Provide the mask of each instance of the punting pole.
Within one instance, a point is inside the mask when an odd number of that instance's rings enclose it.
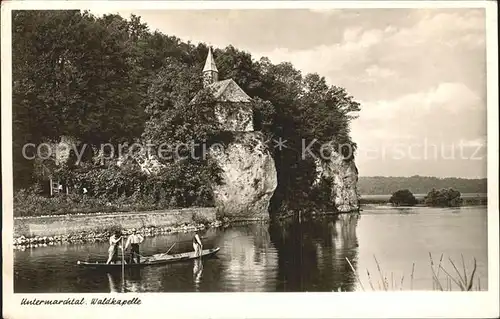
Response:
[[[53,181],[51,176],[49,177],[50,189],[50,195],[52,198],[53,194]]]
[[[122,256],[122,292],[124,292],[124,260],[125,260],[124,256],[124,252],[123,237],[121,239]]]
[[[176,241],[169,249],[165,254],[168,254],[171,250],[176,244]]]

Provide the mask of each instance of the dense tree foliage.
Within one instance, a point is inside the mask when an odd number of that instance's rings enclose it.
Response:
[[[487,193],[487,179],[475,179],[453,178],[440,178],[423,176],[401,177],[385,177],[381,176],[369,177],[359,176],[358,189],[361,195],[386,195],[391,194],[400,189],[409,189],[415,194],[426,194],[433,188],[441,189],[451,187],[456,189],[463,193]]]
[[[413,206],[417,204],[417,200],[411,192],[410,190],[406,189],[402,190],[399,190],[393,193],[390,199],[389,200],[390,203],[396,206]]]
[[[108,16],[98,19],[87,13],[82,14],[78,11],[14,11],[13,16],[13,123],[15,175],[16,186],[21,186],[30,181],[32,163],[24,159],[21,152],[22,145],[57,139],[62,135],[73,136],[85,143],[96,146],[100,143],[126,141],[141,134],[147,117],[140,103],[145,94],[145,89],[148,83],[143,76],[144,72],[139,63],[143,38],[146,34],[146,27],[136,18],[127,21],[117,16]]]
[[[43,141],[56,141],[63,135],[71,136],[84,143],[96,146],[102,143],[118,144],[124,142],[147,141],[155,144],[215,141],[221,139],[220,128],[214,118],[214,103],[211,93],[202,89],[201,72],[208,48],[205,44],[184,43],[175,37],[149,31],[147,26],[135,15],[126,20],[117,15],[93,16],[87,12],[73,11],[15,11],[13,15],[13,62],[14,180],[16,189],[28,187],[35,182],[37,174],[32,161],[24,159],[21,150],[25,143],[39,143]],[[272,209],[297,209],[312,205],[324,196],[310,190],[315,177],[313,156],[302,159],[302,144],[317,140],[311,151],[316,154],[321,143],[330,142],[334,147],[347,146],[351,154],[356,147],[349,135],[349,124],[360,105],[342,88],[328,85],[324,77],[317,74],[304,75],[289,63],[272,64],[266,57],[257,61],[247,52],[228,46],[214,51],[220,79],[233,78],[253,99],[254,127],[265,132],[271,147],[278,171],[278,186],[272,204]],[[118,171],[106,166],[89,164],[61,169],[66,178],[93,185],[93,195],[102,197],[131,196],[135,194],[153,193],[157,201],[180,202],[184,205],[201,204],[197,196],[208,200],[208,184],[217,178],[217,170],[206,159],[200,162],[163,160],[163,176],[156,182],[137,173]],[[279,149],[273,148],[272,137],[285,139],[287,148]],[[202,101],[195,106],[190,101],[197,93]],[[194,176],[182,179],[180,173]],[[184,182],[175,184],[174,177]],[[179,192],[184,196],[173,195]]]

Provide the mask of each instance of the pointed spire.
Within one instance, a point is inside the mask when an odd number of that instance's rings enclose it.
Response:
[[[203,70],[203,72],[204,72],[210,71],[219,73],[218,72],[213,56],[211,47],[209,47],[209,49],[207,57]]]

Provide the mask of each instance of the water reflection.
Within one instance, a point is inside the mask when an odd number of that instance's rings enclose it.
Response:
[[[132,268],[126,270],[123,275],[120,271],[110,271],[106,272],[109,288],[109,292],[113,293],[124,292],[143,292],[150,291],[146,280],[143,280],[142,274],[145,269],[136,268]]]
[[[330,291],[334,290],[353,291],[354,276],[345,258],[349,258],[356,268],[358,243],[355,229],[360,215],[353,215],[342,219],[332,218],[325,218],[297,223],[291,220],[277,224],[253,224],[229,228],[212,235],[204,237],[204,241],[208,246],[221,247],[221,252],[214,258],[206,260],[197,259],[186,263],[174,264],[163,267],[147,267],[141,270],[145,273],[134,280],[129,271],[125,274],[125,291],[244,291],[248,292],[263,291]],[[189,249],[183,246],[181,250]],[[187,270],[191,275],[189,279]]]
[[[220,252],[213,258],[150,267],[125,269],[124,274],[119,270],[108,272],[75,267],[75,261],[85,259],[88,255],[90,261],[105,258],[106,244],[90,244],[61,247],[49,247],[31,252],[16,252],[15,265],[15,292],[146,292],[239,291],[243,292],[264,291],[352,291],[354,287],[354,275],[347,262],[346,257],[357,267],[358,241],[356,230],[360,215],[347,215],[341,219],[332,217],[298,221],[288,220],[280,223],[264,224],[259,223],[216,230],[212,229],[201,235],[205,248],[221,247]],[[144,255],[164,252],[175,243],[172,253],[192,251],[192,235],[188,233],[146,238],[141,247]]]
[[[356,234],[356,226],[360,215],[353,215],[342,219],[330,218],[324,218],[316,220],[303,221],[299,223],[287,221],[270,225],[271,240],[278,250],[278,278],[275,289],[277,291],[336,291],[340,289],[344,291],[354,291],[354,276],[345,258],[349,258],[355,267],[357,259],[357,250],[358,244]]]
[[[111,294],[112,293],[119,292],[116,286],[111,274],[109,273],[107,273],[108,280],[110,289]]]
[[[138,292],[145,291],[144,282],[142,279],[142,275],[143,269],[137,268],[133,268],[129,269],[128,275],[125,279],[125,289],[123,289],[127,292]]]
[[[236,228],[229,229],[221,235],[219,240],[223,254],[219,258],[224,258],[223,263],[223,268],[221,276],[225,291],[270,291],[269,287],[275,281],[277,270],[277,252],[270,240],[270,235],[266,224],[252,224]]]
[[[193,278],[195,291],[199,291],[200,287],[201,279],[203,271],[203,263],[201,258],[197,259],[196,258],[193,262]]]
[[[125,269],[124,280],[120,269],[109,274],[105,271],[76,267],[77,260],[106,261],[108,243],[89,243],[78,245],[51,246],[14,252],[14,292],[19,293],[117,292],[153,292],[297,291],[352,291],[356,288],[354,275],[347,262],[346,257],[358,268],[363,281],[367,279],[366,270],[377,273],[373,255],[378,259],[388,277],[394,272],[395,278],[405,277],[404,289],[410,289],[409,281],[413,261],[416,265],[413,288],[427,290],[432,289],[432,274],[429,268],[429,251],[436,257],[443,253],[455,260],[460,260],[463,253],[466,262],[477,257],[477,269],[476,276],[481,278],[481,289],[487,289],[488,274],[487,237],[487,210],[483,207],[463,207],[459,209],[415,208],[400,211],[392,208],[363,209],[362,219],[357,215],[346,215],[341,218],[319,218],[300,222],[290,220],[279,223],[236,226],[224,229],[211,229],[201,235],[205,248],[221,247],[219,253],[215,257],[198,262],[192,261],[135,269]],[[164,252],[176,243],[171,253],[192,251],[192,234],[181,233],[147,238],[140,247],[144,256]]]
[[[409,214],[414,214],[416,213],[413,207],[396,207],[395,210],[396,210],[398,214],[408,215]]]

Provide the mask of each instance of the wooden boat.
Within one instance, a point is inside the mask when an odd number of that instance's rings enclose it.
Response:
[[[196,256],[194,251],[190,252],[175,254],[171,254],[163,253],[157,254],[150,256],[141,258],[141,263],[128,263],[123,266],[126,268],[132,268],[148,266],[153,265],[159,265],[191,260],[199,258],[205,258],[210,257],[216,254],[220,250],[219,246],[218,248],[206,249],[202,251],[201,255]],[[95,262],[77,261],[77,265],[84,267],[96,268],[117,269],[122,267],[121,261],[117,263],[113,264],[107,264],[103,262]]]

